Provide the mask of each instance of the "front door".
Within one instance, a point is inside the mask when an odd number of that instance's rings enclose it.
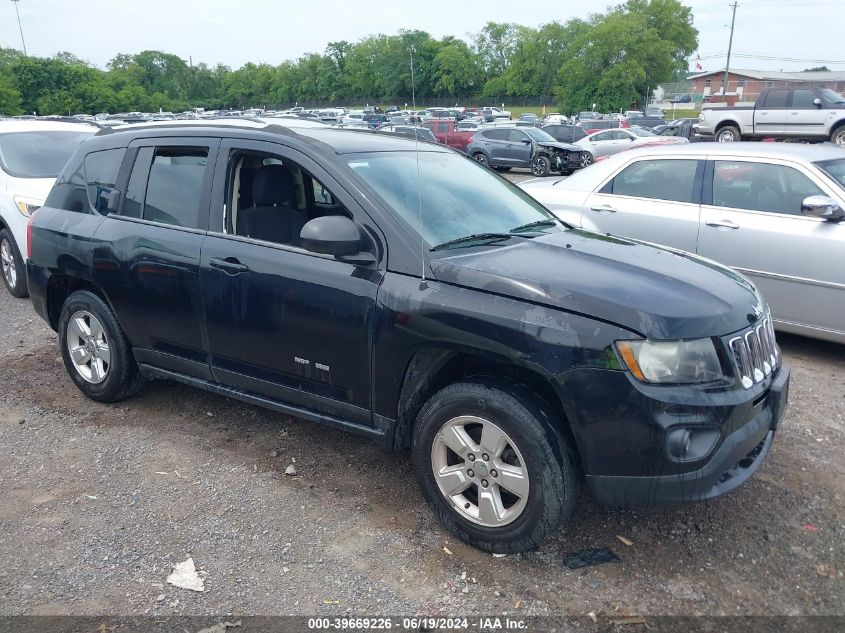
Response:
[[[532,145],[531,141],[526,133],[518,129],[509,129],[508,146],[507,150],[508,164],[515,166],[529,167],[531,163]]]
[[[717,160],[708,167],[704,190],[704,200],[709,203],[702,206],[699,254],[732,267],[751,278],[771,307],[775,321],[785,324],[795,324],[820,330],[842,331],[842,316],[845,312],[845,271],[842,266],[842,246],[845,242],[845,224],[801,215],[802,200],[811,195],[836,195],[827,184],[797,165],[775,161],[757,162],[747,160]]]
[[[828,117],[829,111],[815,105],[816,96],[813,91],[806,89],[795,89],[792,93],[791,107],[788,112],[787,122],[792,134],[825,136],[825,124]]]
[[[222,144],[217,170],[227,176],[216,180],[212,208],[212,226],[202,252],[201,279],[213,376],[219,382],[282,402],[357,423],[370,424],[371,357],[370,353],[376,295],[382,276],[377,266],[361,266],[305,251],[299,244],[300,229],[309,220],[322,215],[346,215],[362,223],[368,222],[363,212],[324,170],[302,154],[277,144],[234,140]]]
[[[699,203],[704,161],[695,159],[667,159],[635,160],[624,167],[598,190],[587,198],[580,218],[583,227],[660,244],[692,252],[696,251],[699,229]]]

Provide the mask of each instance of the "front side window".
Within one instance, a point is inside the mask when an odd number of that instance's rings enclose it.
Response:
[[[89,153],[84,160],[84,164],[87,186],[89,203],[98,213],[107,213],[109,198],[116,185],[118,175],[125,152],[122,148]]]
[[[823,161],[814,163],[820,168],[829,176],[830,176],[837,185],[845,191],[845,158],[842,159],[838,159]]]
[[[612,131],[606,131],[593,135],[590,140],[594,142],[608,141],[612,139]]]
[[[798,89],[793,92],[792,107],[797,108],[809,109],[814,107],[814,101],[816,98],[815,94],[810,90]]]
[[[48,131],[17,132],[0,134],[0,169],[17,178],[56,178],[72,154],[82,141],[93,135],[91,131]]]
[[[549,223],[543,230],[559,230],[559,225],[550,213],[532,198],[491,171],[473,161],[454,153],[428,152],[381,152],[350,156],[347,161],[354,172],[387,203],[390,211],[411,231],[419,235],[432,247],[463,237],[487,233],[508,233],[512,230],[534,222]]]
[[[230,154],[226,194],[227,206],[226,233],[278,244],[299,246],[301,230],[308,221],[317,217],[329,215],[344,215],[351,218],[349,213],[327,187],[297,163],[279,155],[249,150],[235,150]]]
[[[609,193],[620,195],[690,203],[695,201],[695,177],[698,164],[697,160],[643,160],[630,165],[614,177]]]
[[[524,132],[517,129],[510,129],[509,132],[509,141],[514,142],[519,142],[526,141],[529,139]]]
[[[800,215],[803,201],[806,197],[824,194],[810,179],[795,168],[782,165],[741,161],[715,161],[713,192],[713,203],[717,206],[728,207],[746,210],[796,215]]]

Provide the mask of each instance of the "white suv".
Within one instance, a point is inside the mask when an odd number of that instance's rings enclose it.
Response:
[[[24,260],[26,245],[26,226],[29,216],[42,205],[58,174],[79,143],[96,132],[98,128],[82,123],[69,123],[33,120],[0,120],[0,265],[3,282],[14,297],[24,297],[28,295]]]

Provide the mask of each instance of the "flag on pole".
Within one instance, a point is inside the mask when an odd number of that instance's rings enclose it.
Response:
[[[703,69],[702,65],[698,62],[696,62],[695,67],[696,70],[701,70]]]

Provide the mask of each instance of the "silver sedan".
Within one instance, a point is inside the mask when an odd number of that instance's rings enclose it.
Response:
[[[688,143],[687,138],[675,137],[667,137],[659,136],[647,129],[634,127],[630,128],[617,128],[597,131],[579,140],[576,144],[589,151],[597,158],[613,155],[626,150],[646,145],[661,144],[679,144]]]
[[[777,329],[845,344],[845,149],[836,146],[773,143],[695,144],[683,146],[646,148],[620,154],[578,172],[564,180],[557,178],[525,181],[519,185],[564,221],[586,228],[677,248],[729,265],[751,279],[771,306]]]

